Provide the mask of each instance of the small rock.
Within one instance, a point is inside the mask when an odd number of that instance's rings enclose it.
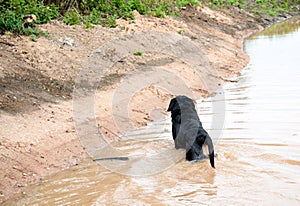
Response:
[[[26,187],[27,185],[28,184],[19,183],[18,182],[17,187]]]
[[[24,143],[20,142],[16,143],[18,144],[18,147],[24,148],[26,145]]]
[[[71,46],[75,46],[75,43],[73,39],[69,37],[63,37],[65,38],[61,38],[57,41],[63,46],[66,45]]]
[[[22,168],[20,166],[14,165],[13,164],[12,168],[17,170],[21,171]]]

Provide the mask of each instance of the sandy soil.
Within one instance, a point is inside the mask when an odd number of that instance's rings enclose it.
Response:
[[[40,37],[37,42],[30,41],[28,37],[11,37],[6,35],[0,37],[0,168],[0,203],[17,194],[21,194],[27,185],[41,181],[48,175],[77,164],[88,156],[85,151],[76,133],[73,117],[72,93],[75,80],[91,52],[112,39],[123,35],[145,30],[168,32],[176,34],[180,31],[183,36],[197,45],[208,58],[210,62],[218,71],[218,75],[213,76],[216,88],[238,74],[248,61],[248,57],[243,53],[243,39],[250,34],[263,28],[256,18],[242,11],[233,9],[220,11],[213,11],[206,7],[188,8],[182,11],[180,17],[160,19],[153,17],[141,16],[135,12],[135,23],[119,19],[117,28],[104,28],[96,25],[92,30],[87,30],[80,26],[72,27],[56,22],[39,26],[39,30],[45,30],[49,31],[49,37]],[[106,134],[108,141],[114,141],[123,132],[114,123],[112,112],[113,95],[123,78],[137,70],[152,64],[152,68],[159,69],[161,68],[180,76],[192,92],[195,99],[212,94],[189,66],[177,60],[164,55],[147,53],[140,56],[132,55],[117,63],[106,75],[95,96],[97,104],[95,106],[96,118],[102,131]],[[131,123],[136,127],[145,125],[149,122],[163,118],[166,114],[166,109],[172,94],[168,91],[152,85],[134,93],[130,98],[128,111]]]

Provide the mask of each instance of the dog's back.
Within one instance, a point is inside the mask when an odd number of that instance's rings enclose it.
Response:
[[[177,96],[171,100],[169,106],[168,111],[171,111],[172,125],[172,133],[176,149],[181,148],[186,148],[186,160],[194,160],[201,155],[203,155],[202,146],[203,144],[207,144],[209,149],[209,154],[211,166],[214,167],[214,150],[212,142],[210,137],[206,131],[203,128],[197,113],[193,100],[185,96]]]

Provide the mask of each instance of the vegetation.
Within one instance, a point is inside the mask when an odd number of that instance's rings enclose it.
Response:
[[[182,35],[183,33],[184,35],[184,30],[182,29],[181,29],[177,32]]]
[[[138,51],[133,54],[136,56],[142,56],[144,54],[142,52]]]
[[[295,18],[288,21],[282,22],[281,22],[274,24],[260,32],[259,35],[267,36],[271,37],[279,34],[284,35],[282,34],[287,34],[292,32],[296,32],[300,27],[300,21],[297,19],[299,18]],[[249,38],[251,39],[255,39],[258,37],[255,35],[253,35]]]
[[[247,6],[253,13],[260,14],[267,14],[271,16],[276,16],[281,12],[286,12],[290,11],[297,10],[299,11],[300,7],[300,0],[256,0],[256,4],[252,5],[247,5]]]
[[[18,34],[33,35],[31,39],[35,40],[34,36],[45,35],[32,28],[35,24],[43,24],[55,19],[59,19],[69,25],[85,24],[85,28],[91,28],[95,25],[100,25],[108,27],[113,27],[117,26],[116,19],[121,18],[134,20],[133,10],[137,10],[141,15],[151,15],[162,18],[168,15],[177,15],[181,8],[190,5],[195,6],[200,5],[200,1],[196,0],[107,0],[109,1],[101,0],[0,0],[0,33],[8,32]],[[276,16],[279,12],[290,11],[295,9],[299,10],[300,4],[300,0],[201,0],[202,3],[209,4],[214,8],[235,7],[243,8],[258,14],[266,14]],[[24,26],[23,17],[28,14],[36,14],[37,20],[30,26],[30,30]]]
[[[86,28],[92,27],[92,24],[100,25],[110,27],[116,27],[116,18],[134,19],[133,11],[136,10],[141,14],[154,15],[158,17],[163,17],[166,15],[176,14],[182,6],[193,5],[199,5],[199,1],[195,0],[179,0],[175,1],[169,0],[164,1],[160,0],[111,0],[107,1],[103,0],[0,0],[0,34],[8,31],[12,33],[25,34],[23,18],[25,14],[34,14],[37,18],[36,24],[41,24],[46,23],[53,19],[62,19],[63,22],[69,25],[74,25],[84,23]]]
[[[229,7],[233,6],[248,10],[249,11],[255,14],[263,14],[273,16],[277,16],[280,12],[284,12],[295,11],[300,9],[300,0],[204,0],[208,3],[215,9],[220,8]]]

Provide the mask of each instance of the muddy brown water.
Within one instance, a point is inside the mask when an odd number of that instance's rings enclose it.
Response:
[[[236,82],[225,85],[223,89],[225,96],[220,94],[210,98],[199,101],[198,110],[204,126],[213,135],[215,128],[211,123],[214,115],[212,106],[212,102],[221,101],[225,106],[225,121],[220,137],[213,137],[218,155],[216,159],[216,170],[212,169],[207,161],[192,163],[184,161],[184,152],[173,149],[173,142],[170,130],[170,119],[159,121],[137,131],[131,132],[119,142],[113,143],[114,147],[131,157],[138,157],[133,161],[105,161],[109,164],[121,166],[112,169],[107,169],[91,161],[87,161],[52,176],[37,185],[31,186],[22,199],[15,200],[5,203],[9,205],[300,205],[300,91],[300,66],[299,62],[300,46],[300,18],[296,18],[287,22],[276,24],[245,42],[245,50],[250,57],[250,62]],[[150,160],[152,156],[167,150],[176,157],[173,163]],[[148,161],[142,161],[143,157],[149,156]]]

